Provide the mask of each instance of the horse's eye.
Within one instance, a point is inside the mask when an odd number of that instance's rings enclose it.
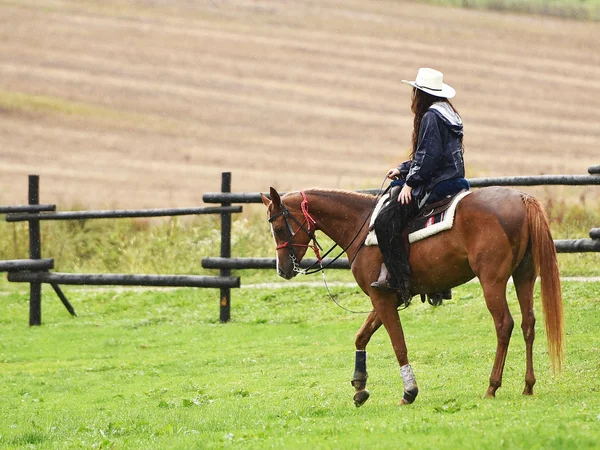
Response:
[[[278,234],[282,234],[283,230],[283,228],[281,227],[277,227],[276,229],[275,227],[275,232]]]

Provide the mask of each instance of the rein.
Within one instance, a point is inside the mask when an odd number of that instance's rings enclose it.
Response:
[[[305,219],[302,223],[291,214],[285,205],[281,202],[281,211],[269,218],[270,224],[279,217],[283,215],[291,237],[286,241],[276,246],[276,250],[284,248],[289,248],[289,255],[292,262],[294,271],[304,275],[309,275],[321,271],[326,289],[332,301],[340,308],[348,312],[356,314],[366,314],[372,311],[354,311],[347,308],[338,303],[331,292],[327,282],[324,269],[330,266],[346,252],[354,243],[362,231],[365,225],[371,216],[377,203],[376,201],[373,207],[365,218],[354,237],[346,247],[342,249],[340,253],[325,265],[322,264],[323,259],[333,251],[338,245],[336,242],[322,257],[320,253],[322,249],[315,236],[316,226],[316,221],[310,214],[308,210],[308,200],[304,191],[301,191],[302,198],[301,209]],[[312,248],[318,261],[305,269],[301,268],[295,253],[294,247]],[[305,244],[294,243],[293,238],[297,235],[299,231],[305,231],[313,243]],[[290,217],[298,226],[295,233],[289,222]],[[379,190],[378,198],[382,193],[383,187],[387,179],[386,175]],[[350,262],[350,267],[362,247],[362,244]],[[311,223],[315,230],[311,232]],[[318,264],[319,268],[311,269]]]
[[[373,208],[369,213],[359,228],[356,234],[347,246],[343,248],[339,254],[324,265],[322,263],[323,259],[329,255],[338,245],[336,242],[322,257],[320,251],[324,249],[318,242],[314,233],[316,230],[316,221],[310,214],[308,210],[308,200],[304,191],[300,191],[303,198],[301,205],[301,210],[305,218],[302,223],[291,214],[285,205],[281,201],[282,210],[270,218],[268,222],[272,222],[282,215],[290,232],[290,238],[286,241],[276,246],[276,250],[284,248],[289,248],[295,272],[305,275],[310,275],[321,271],[330,266],[344,254],[354,243],[372,214]],[[294,247],[312,248],[318,261],[305,269],[300,268],[299,263],[294,251]],[[293,238],[297,235],[299,231],[304,231],[311,239],[313,243],[305,244],[294,243]],[[288,220],[290,217],[298,226],[295,232],[293,230]],[[315,230],[311,232],[311,224]],[[318,265],[317,269],[312,268]]]

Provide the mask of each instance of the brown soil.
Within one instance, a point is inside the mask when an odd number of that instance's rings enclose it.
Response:
[[[233,191],[267,191],[270,185],[282,190],[310,187],[353,188],[379,187],[386,171],[406,157],[411,132],[410,89],[399,80],[414,77],[420,66],[436,67],[459,92],[454,102],[465,120],[468,176],[556,173],[585,173],[590,165],[600,163],[600,24],[430,6],[407,2],[356,0],[229,0],[198,2],[176,0],[83,2],[79,0],[1,0],[0,5],[0,112],[2,204],[25,204],[27,197],[27,173],[40,173],[43,203],[57,203],[62,210],[76,204],[86,207],[159,207],[199,205],[203,192],[220,190],[220,172],[233,171]]]

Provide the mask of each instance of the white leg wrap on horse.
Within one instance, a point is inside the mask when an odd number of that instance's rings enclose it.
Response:
[[[409,364],[400,367],[400,370],[404,385],[404,390],[409,392],[418,387],[417,386],[415,376],[411,367]]]

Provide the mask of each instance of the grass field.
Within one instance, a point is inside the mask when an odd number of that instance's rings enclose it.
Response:
[[[401,313],[411,360],[422,392],[414,405],[398,407],[403,383],[385,331],[376,334],[368,348],[371,400],[358,410],[352,404],[353,339],[364,316],[346,313],[329,302],[323,288],[293,287],[275,290],[245,289],[235,292],[232,323],[218,325],[218,294],[211,290],[159,290],[153,291],[67,290],[80,316],[71,320],[57,300],[46,301],[44,326],[28,329],[26,293],[16,292],[3,296],[2,337],[0,344],[0,447],[7,448],[317,448],[522,448],[567,449],[597,448],[600,444],[599,347],[595,336],[600,314],[600,283],[565,283],[563,288],[566,312],[567,358],[563,374],[554,378],[549,368],[539,302],[537,336],[534,359],[538,381],[534,398],[523,398],[524,348],[513,288],[508,291],[516,325],[505,371],[504,383],[495,400],[483,399],[496,346],[493,325],[477,284],[457,288],[454,299],[438,309],[417,303]],[[369,306],[356,289],[337,287],[332,289],[343,305],[361,310]]]
[[[530,14],[537,14],[584,20],[592,20],[596,21],[600,19],[600,1],[596,0],[431,0],[431,3],[436,4],[449,5],[457,7],[490,9],[500,11],[506,11]]]

